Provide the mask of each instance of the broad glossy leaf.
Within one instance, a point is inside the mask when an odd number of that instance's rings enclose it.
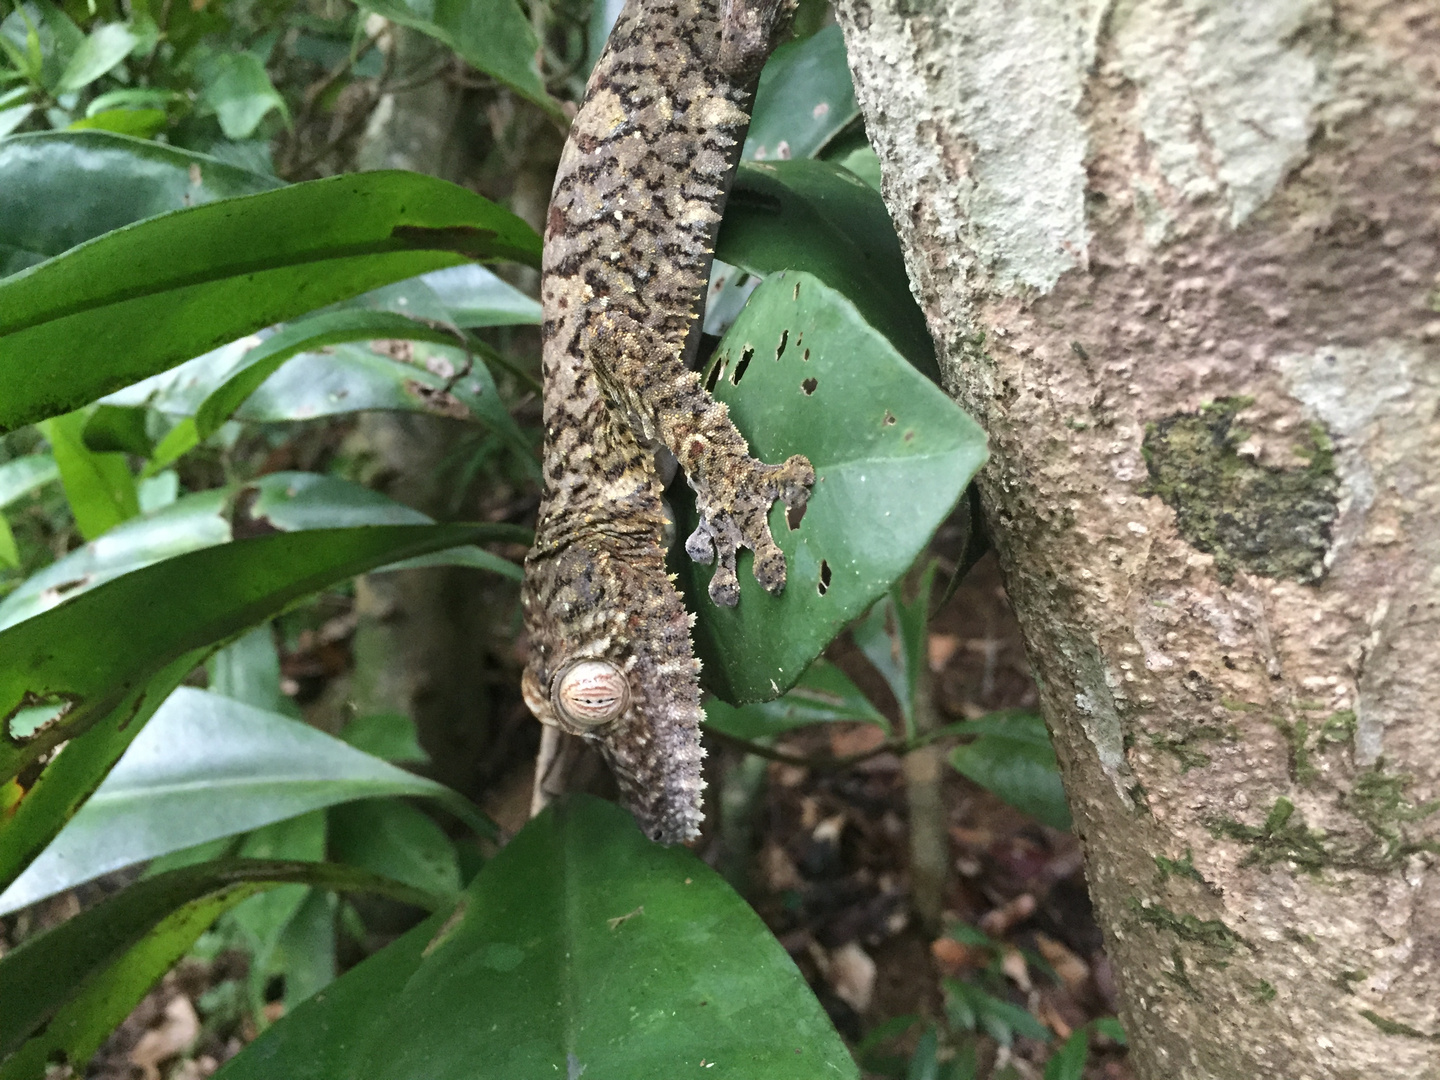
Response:
[[[166,214],[110,233],[0,282],[0,427],[12,427],[62,412],[253,331],[375,287],[469,258],[538,260],[539,239],[522,220],[466,189],[415,173],[377,172],[336,177]]]
[[[59,469],[53,457],[48,454],[33,454],[0,464],[0,508],[7,506],[38,488],[59,478]]]
[[[548,95],[535,65],[539,42],[527,16],[513,0],[365,0],[365,7],[397,23],[414,28],[447,44],[472,66],[506,84],[553,115],[563,116],[556,101]]]
[[[1055,753],[1043,719],[1037,715],[1012,710],[953,727],[957,734],[975,734],[979,738],[952,751],[950,761],[959,772],[1008,803],[1056,829],[1069,830],[1071,817],[1059,775]]]
[[[123,453],[95,453],[85,445],[83,438],[87,415],[83,410],[43,421],[39,428],[49,442],[60,472],[63,487],[81,535],[90,542],[139,513],[138,492]]]
[[[452,916],[432,918],[283,1018],[217,1073],[217,1080],[270,1080],[280,1069],[289,1080],[332,1080],[345,1075],[397,1080],[467,1080],[480,1076],[521,1080],[557,1076],[667,1077],[690,1074],[741,1080],[813,1080],[817,1077],[856,1078],[855,1065],[790,959],[746,903],[689,851],[648,843],[623,809],[590,798],[573,796],[539,816],[485,866]]]
[[[812,663],[795,686],[777,700],[735,707],[713,697],[705,703],[706,726],[737,738],[752,740],[776,735],[810,724],[833,722],[863,722],[876,724],[889,731],[889,725],[885,718],[845,674],[836,666],[821,658]]]
[[[117,22],[97,26],[75,51],[61,76],[56,89],[59,95],[79,90],[104,75],[124,60],[138,40],[126,25]]]
[[[437,898],[405,885],[383,879],[358,868],[324,863],[273,862],[261,860],[224,860],[176,870],[138,883],[92,907],[50,931],[20,945],[0,960],[0,1027],[0,1054],[10,1053],[67,1002],[89,987],[89,981],[112,966],[176,911],[202,897],[222,895],[237,890],[253,890],[255,883],[300,883],[333,890],[377,892],[417,906],[434,908]]]
[[[799,529],[790,529],[782,505],[771,510],[771,531],[786,555],[788,584],[782,597],[771,597],[752,579],[750,553],[740,555],[740,602],[734,610],[716,607],[705,592],[713,569],[684,560],[680,577],[698,622],[694,633],[710,688],[734,704],[772,699],[788,689],[831,639],[901,578],[962,494],[986,456],[984,433],[943,393],[903,358],[848,300],[806,273],[781,273],[767,278],[716,350],[708,378],[758,458],[777,463],[798,452],[807,455],[818,473],[813,493]]]
[[[292,532],[310,529],[383,525],[431,524],[429,518],[381,494],[339,478],[317,474],[284,472],[268,474],[250,482],[185,496],[150,514],[129,520],[93,542],[79,548],[29,577],[0,603],[0,629],[14,625],[112,579],[185,553],[223,544],[240,535],[273,530]],[[477,565],[516,579],[517,566],[481,549],[443,553],[441,564]],[[525,530],[503,526],[486,526],[483,531],[490,539],[528,542]]]
[[[417,808],[396,799],[369,799],[335,806],[329,813],[330,851],[334,861],[363,867],[383,876],[411,884],[433,894],[458,897],[462,885],[459,865],[454,845],[435,821]]]
[[[761,75],[743,155],[746,160],[770,160],[814,157],[821,152],[830,140],[859,117],[840,26],[831,24],[804,40],[782,45],[771,56]]]
[[[897,350],[933,380],[939,382],[933,345],[923,316],[910,292],[900,245],[879,193],[848,171],[826,161],[744,162],[739,170],[718,237],[716,257],[761,276],[785,269],[809,272],[846,297]]]
[[[87,730],[168,664],[196,649],[205,649],[274,616],[305,595],[397,559],[442,549],[484,537],[483,526],[399,525],[317,530],[259,536],[185,554],[117,578],[0,633],[0,712],[9,726],[9,736],[0,747],[0,778],[8,779],[56,745]],[[27,736],[16,735],[15,715],[27,706],[56,708],[60,715]],[[6,863],[8,826],[0,835],[0,864]],[[0,878],[7,881],[9,867],[0,865]]]
[[[208,156],[106,132],[68,131],[19,135],[0,141],[0,188],[6,195],[0,202],[0,276],[11,274],[100,235],[151,216],[228,197],[253,194],[281,186],[280,180],[237,168]]]
[[[216,694],[181,686],[159,708],[101,784],[61,832],[0,897],[0,914],[5,914],[119,868],[340,803],[391,795],[426,796],[453,806],[459,796],[435,782],[404,771],[301,722]]]

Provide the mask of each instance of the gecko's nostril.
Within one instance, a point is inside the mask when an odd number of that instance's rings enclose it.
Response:
[[[564,720],[585,728],[597,727],[612,722],[625,712],[630,698],[628,679],[618,666],[608,661],[589,659],[573,663],[561,671],[555,682],[551,701]]]

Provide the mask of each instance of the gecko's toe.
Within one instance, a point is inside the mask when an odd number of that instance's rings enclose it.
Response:
[[[713,537],[710,529],[706,522],[702,521],[687,539],[685,543],[685,550],[690,559],[702,565],[708,564],[714,560],[716,551]]]
[[[814,468],[806,457],[796,454],[780,466],[776,479],[779,498],[792,510],[798,510],[804,507],[808,501],[816,478]]]
[[[734,551],[720,553],[716,570],[711,580],[708,590],[711,600],[718,606],[732,608],[738,606],[739,596],[739,585]]]
[[[763,545],[756,551],[753,570],[756,579],[771,595],[778,595],[784,591],[786,580],[786,568],[784,552],[772,542]]]

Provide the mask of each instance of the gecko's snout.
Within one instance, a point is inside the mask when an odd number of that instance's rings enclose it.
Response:
[[[629,679],[618,666],[606,660],[586,659],[571,663],[560,671],[555,680],[551,696],[553,706],[562,719],[581,728],[595,728],[612,722],[624,714],[630,703]]]

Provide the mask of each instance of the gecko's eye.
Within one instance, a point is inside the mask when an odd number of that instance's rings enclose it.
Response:
[[[602,660],[589,659],[575,662],[561,672],[554,685],[552,701],[556,709],[564,719],[583,727],[595,727],[612,722],[625,711],[629,703],[629,686],[627,677],[615,664]]]

